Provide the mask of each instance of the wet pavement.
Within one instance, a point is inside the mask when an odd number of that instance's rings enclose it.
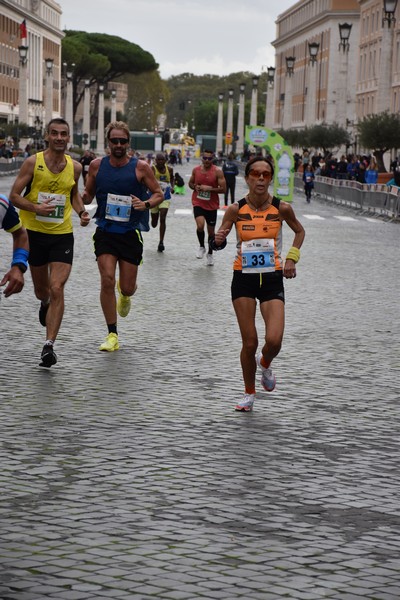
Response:
[[[399,406],[400,388],[399,318],[399,225],[364,216],[297,195],[292,206],[307,231],[296,280],[286,282],[286,328],[283,349],[273,365],[277,380],[276,390],[268,395],[258,383],[254,412],[248,415],[232,410],[243,392],[239,359],[240,337],[229,296],[235,240],[232,232],[226,250],[217,253],[213,268],[196,258],[197,243],[189,193],[173,199],[168,218],[164,253],[157,253],[158,231],[145,234],[145,255],[130,315],[119,321],[120,351],[110,354],[97,351],[107,332],[99,302],[99,278],[91,243],[95,223],[81,230],[76,219],[75,263],[67,286],[65,316],[55,347],[60,362],[49,370],[37,367],[44,338],[29,274],[23,294],[0,301],[2,341],[0,376],[0,492],[0,599],[5,600],[101,600],[290,599],[303,600],[398,600],[400,596]],[[7,270],[11,253],[10,235],[0,233],[0,272]],[[293,234],[285,227],[284,250],[290,248]],[[2,192],[7,192],[13,178],[1,178]],[[176,168],[188,179],[193,164]],[[245,190],[242,178],[238,179],[238,196]],[[263,337],[262,322],[258,317],[259,335]]]

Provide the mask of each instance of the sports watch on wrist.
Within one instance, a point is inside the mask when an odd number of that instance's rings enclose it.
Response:
[[[146,201],[144,202],[146,209],[151,209],[151,205],[149,201]]]

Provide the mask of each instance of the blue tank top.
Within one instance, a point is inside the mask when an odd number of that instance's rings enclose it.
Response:
[[[149,211],[137,211],[131,208],[129,218],[124,210],[125,220],[117,220],[115,216],[115,210],[113,218],[107,217],[107,199],[110,203],[110,194],[118,196],[127,196],[134,195],[143,200],[147,200],[147,188],[139,182],[136,176],[136,168],[138,159],[131,157],[130,161],[122,167],[113,167],[110,163],[110,157],[106,156],[101,161],[99,169],[96,177],[96,198],[98,206],[95,215],[96,222],[99,228],[111,233],[124,233],[131,230],[149,231]]]

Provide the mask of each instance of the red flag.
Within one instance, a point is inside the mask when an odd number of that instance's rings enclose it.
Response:
[[[26,39],[27,37],[27,33],[26,20],[24,19],[20,25],[20,38],[22,39]]]

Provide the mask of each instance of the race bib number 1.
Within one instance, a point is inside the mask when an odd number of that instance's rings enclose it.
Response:
[[[131,214],[132,206],[131,204],[132,200],[130,196],[122,196],[108,193],[107,198],[106,213],[105,215],[106,219],[111,220],[122,222],[129,222]]]
[[[242,253],[242,273],[258,273],[275,272],[275,267],[274,244],[274,239],[257,239],[248,241],[242,243],[241,247]]]
[[[66,200],[66,196],[62,194],[55,194],[44,192],[39,192],[38,197],[38,204],[41,204],[46,201],[50,199],[49,205],[54,207],[54,210],[49,214],[45,216],[43,215],[36,215],[35,219],[43,222],[62,223],[64,219],[65,204]]]

